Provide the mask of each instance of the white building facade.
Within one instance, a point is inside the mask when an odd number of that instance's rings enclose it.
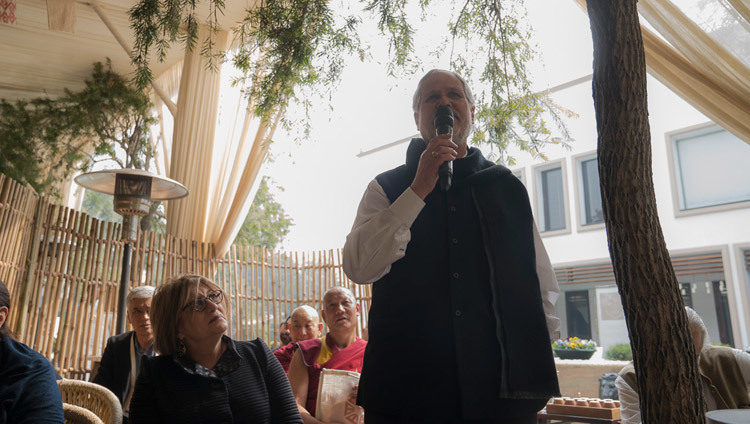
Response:
[[[648,92],[653,164],[653,179],[660,222],[686,306],[692,306],[706,322],[712,343],[722,343],[741,348],[750,344],[750,305],[748,298],[750,279],[750,145],[715,124],[649,75]],[[516,164],[511,168],[527,187],[537,223],[560,283],[561,295],[556,307],[563,322],[562,335],[593,339],[605,349],[614,344],[628,342],[627,330],[610,262],[602,211],[596,156],[597,137],[590,78],[580,78],[551,91],[557,103],[579,114],[579,118],[567,121],[573,139],[570,150],[555,145],[547,151],[548,160],[533,159],[524,153],[515,152]]]

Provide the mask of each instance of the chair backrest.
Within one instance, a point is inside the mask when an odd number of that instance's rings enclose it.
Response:
[[[65,424],[104,424],[104,422],[94,413],[82,407],[66,403],[63,403],[63,408]]]
[[[102,420],[106,424],[122,424],[122,408],[118,398],[107,388],[97,384],[88,382],[68,379],[58,380],[58,385],[60,389],[63,403],[66,403],[84,408],[92,412]]]

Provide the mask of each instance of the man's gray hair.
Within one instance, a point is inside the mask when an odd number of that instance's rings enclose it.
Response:
[[[703,336],[703,344],[701,350],[705,349],[706,347],[710,345],[710,342],[708,334],[707,329],[701,317],[696,311],[691,308],[686,306],[685,309],[688,322],[688,326],[691,331],[696,330],[700,332]]]
[[[338,291],[346,296],[352,303],[356,303],[356,299],[352,291],[345,287],[341,286],[334,286],[325,291],[323,298],[324,302],[329,293],[330,293],[334,291]],[[325,304],[324,307],[325,309]]]
[[[475,100],[472,92],[468,84],[464,78],[454,71],[438,69],[432,69],[425,74],[419,81],[413,96],[413,105],[412,103],[413,112],[417,112],[421,101],[421,91],[424,81],[433,74],[440,72],[448,73],[456,77],[462,84],[466,98],[470,106],[475,106]]]
[[[131,301],[137,299],[152,298],[154,294],[155,287],[151,286],[139,286],[132,289],[129,293],[126,299],[126,305],[129,305]]]

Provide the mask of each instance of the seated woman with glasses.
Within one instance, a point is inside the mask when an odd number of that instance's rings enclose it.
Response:
[[[152,300],[151,315],[154,337],[154,349],[160,356],[143,358],[130,407],[130,424],[146,422],[161,423],[169,422],[190,423],[224,422],[231,423],[302,423],[284,370],[262,340],[234,341],[226,335],[230,317],[229,302],[223,303],[224,294],[216,284],[202,276],[185,275],[176,277],[158,289]]]

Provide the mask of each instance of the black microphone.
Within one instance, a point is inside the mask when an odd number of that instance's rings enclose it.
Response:
[[[454,121],[452,109],[446,105],[438,106],[434,119],[434,126],[436,130],[436,135],[449,134],[453,135],[453,129]],[[453,166],[452,161],[446,161],[441,164],[438,171],[439,179],[441,188],[444,192],[450,189],[453,173]]]

